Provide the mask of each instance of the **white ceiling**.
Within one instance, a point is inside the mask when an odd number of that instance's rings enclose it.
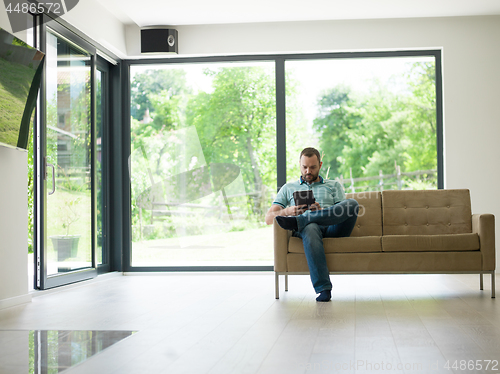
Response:
[[[125,24],[135,24],[140,27],[165,25],[166,26],[205,24],[269,22],[359,19],[435,17],[489,15],[500,15],[500,0],[210,0],[176,0],[172,1],[158,0],[96,0],[106,8]]]

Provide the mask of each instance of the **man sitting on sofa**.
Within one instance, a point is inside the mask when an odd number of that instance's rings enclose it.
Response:
[[[265,218],[266,224],[271,225],[275,217],[278,224],[286,230],[292,230],[294,236],[302,238],[305,253],[314,290],[320,295],[315,299],[321,302],[330,301],[332,286],[329,275],[322,238],[349,237],[356,222],[359,209],[357,201],[353,199],[346,199],[344,190],[339,182],[331,180],[325,180],[319,175],[322,164],[318,150],[314,148],[305,148],[300,154],[299,160],[301,175],[300,180],[285,184],[279,191]],[[305,205],[296,206],[292,192],[312,190],[314,195],[315,201],[309,208]]]

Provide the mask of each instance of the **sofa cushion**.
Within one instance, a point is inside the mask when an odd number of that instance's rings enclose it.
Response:
[[[437,235],[390,235],[382,237],[382,250],[385,252],[431,252],[436,251],[440,252],[445,251],[472,251],[480,249],[479,242],[479,236],[475,233],[469,234]]]
[[[369,273],[378,272],[411,273],[445,272],[482,271],[482,260],[480,251],[463,251],[461,252],[412,252],[360,253],[332,253],[326,254],[327,265],[330,271],[335,272]],[[297,254],[291,253],[287,255],[287,268],[289,272],[309,272],[307,261],[303,254]]]
[[[381,238],[377,236],[365,236],[363,237],[353,237],[331,238],[327,238],[323,239],[325,253],[352,253],[375,252],[382,252],[381,242]],[[300,253],[304,254],[304,251],[302,239],[295,237],[291,237],[289,244],[289,253]]]
[[[467,233],[472,233],[471,207],[469,190],[464,189],[460,190],[436,190],[416,191],[410,190],[396,191],[382,191],[383,227],[383,235],[433,235]]]
[[[351,237],[373,236],[382,236],[382,222],[381,199],[381,192],[363,192],[361,193],[352,193],[346,194],[346,198],[353,198],[359,203],[359,212],[356,224],[351,234]]]

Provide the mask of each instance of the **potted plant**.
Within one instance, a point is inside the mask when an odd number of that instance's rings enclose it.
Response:
[[[52,241],[54,248],[57,253],[57,257],[58,261],[63,261],[69,258],[76,257],[78,250],[78,243],[81,235],[70,235],[70,226],[80,218],[80,213],[78,209],[78,204],[81,199],[79,198],[75,198],[67,201],[60,209],[60,217],[62,221],[62,226],[66,231],[66,235],[58,235],[50,237]]]

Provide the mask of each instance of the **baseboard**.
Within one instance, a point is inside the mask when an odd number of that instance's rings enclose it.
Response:
[[[28,294],[24,295],[11,298],[0,300],[0,310],[3,309],[28,303],[32,302],[32,298],[31,294]]]

